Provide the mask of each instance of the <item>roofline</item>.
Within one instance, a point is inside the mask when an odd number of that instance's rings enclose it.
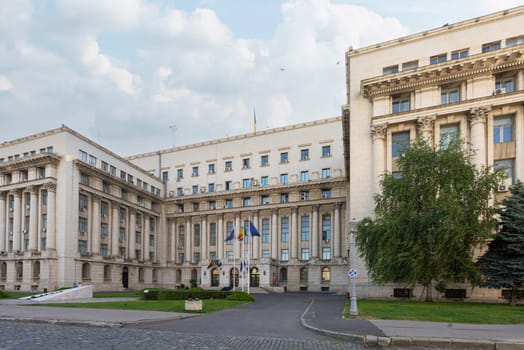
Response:
[[[443,26],[417,33],[378,43],[352,50],[346,51],[346,57],[350,58],[351,57],[391,47],[399,44],[400,43],[408,43],[444,34],[452,30],[462,29],[476,25],[496,21],[504,17],[511,17],[524,14],[524,5],[473,18],[450,24],[444,24]]]

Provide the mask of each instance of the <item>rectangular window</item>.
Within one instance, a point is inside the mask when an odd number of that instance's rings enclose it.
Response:
[[[331,198],[331,189],[329,189],[323,188],[325,189],[321,189],[321,195],[323,199],[327,199]]]
[[[326,214],[322,215],[322,238],[323,242],[328,243],[331,239],[331,217],[329,214]]]
[[[493,139],[495,144],[509,142],[513,141],[513,117],[505,117],[503,118],[498,118],[494,119],[493,123],[494,131]]]
[[[183,249],[185,244],[185,236],[184,225],[179,225],[178,242],[178,248],[179,248]]]
[[[242,184],[243,182],[243,188],[246,189],[251,188],[251,179],[249,178],[244,178]]]
[[[506,159],[504,160],[498,160],[494,161],[494,163],[493,167],[496,169],[503,169],[506,176],[505,181],[506,179],[507,183],[512,184],[514,183],[514,160],[512,159]]]
[[[402,64],[402,70],[404,71],[418,68],[418,60],[416,60],[414,61],[406,62]]]
[[[443,53],[445,54],[441,54],[433,56],[430,57],[430,65],[436,64],[444,62],[446,62],[447,58],[447,54]]]
[[[394,65],[392,66],[384,67],[383,70],[383,75],[394,74],[398,72],[399,70],[398,65]]]
[[[183,253],[179,253],[178,256],[178,262],[179,264],[183,264],[185,259],[185,254]]]
[[[444,125],[440,127],[440,145],[441,149],[447,149],[450,143],[451,143],[458,140],[459,138],[459,125],[457,124],[454,124],[450,125]]]
[[[249,197],[244,197],[242,200],[244,208],[245,207],[250,206],[251,204],[251,198]]]
[[[106,223],[101,223],[100,230],[100,237],[103,239],[107,238],[108,234],[108,224]]]
[[[109,255],[108,246],[107,244],[100,244],[100,253],[102,257],[107,257]]]
[[[183,179],[183,169],[177,169],[177,180],[179,180]]]
[[[409,132],[399,132],[401,133],[396,133],[392,134],[392,157],[399,157],[406,149],[409,145],[409,139],[410,135]]]
[[[323,247],[322,250],[322,260],[330,260],[331,258],[331,248],[329,247]]]
[[[309,171],[301,171],[300,176],[301,182],[305,182],[309,181]]]
[[[112,176],[116,176],[116,167],[111,165],[110,168],[110,173]]]
[[[329,145],[325,146],[322,146],[322,157],[330,157],[331,155],[331,146]]]
[[[198,166],[194,166],[193,168],[192,166],[192,176],[194,177],[199,176],[199,168]]]
[[[122,171],[120,171],[120,178],[125,181],[126,180],[126,176],[127,176],[126,172]]]
[[[442,88],[441,91],[441,104],[448,104],[458,102],[460,101],[460,88],[458,87],[453,87],[451,88]]]
[[[262,258],[266,258],[264,259],[270,258],[270,250],[268,249],[262,249]]]
[[[97,158],[95,156],[91,155],[89,155],[89,164],[95,166],[96,166],[97,160]]]
[[[264,167],[269,166],[269,156],[267,155],[262,155],[261,158],[261,167]]]
[[[287,193],[281,193],[280,195],[280,199],[281,203],[285,203],[289,202],[289,194]]]
[[[192,203],[193,209],[193,211],[198,211],[199,209],[199,204],[198,202],[194,202]]]
[[[309,248],[301,248],[301,260],[305,261],[308,260],[309,260]]]
[[[232,171],[232,161],[225,161],[225,171]]]
[[[211,246],[215,246],[216,244],[217,236],[217,232],[216,227],[217,229],[217,224],[215,223],[210,223],[210,238],[209,243]]]
[[[109,193],[110,187],[109,183],[105,181],[103,181],[102,186],[102,191],[105,193]]]
[[[137,244],[141,244],[142,240],[142,237],[141,232],[135,232],[135,243]]]
[[[461,50],[455,51],[451,53],[451,60],[454,60],[467,57],[469,56],[469,50],[467,49],[463,49]]]
[[[495,88],[495,94],[505,93],[509,93],[515,91],[515,79],[512,75],[511,77],[500,77],[496,79]]]
[[[79,197],[79,210],[82,211],[86,211],[88,207],[88,197],[85,195],[80,194]]]
[[[289,218],[287,217],[282,217],[281,220],[281,228],[280,226],[281,232],[281,242],[283,243],[287,243],[289,240]]]
[[[80,235],[84,235],[87,233],[88,223],[88,219],[84,217],[79,217],[79,231]]]
[[[261,198],[261,204],[264,205],[265,205],[270,203],[270,199],[269,195],[262,195]]]
[[[225,208],[232,208],[233,206],[233,200],[231,199],[226,199],[225,202]]]
[[[210,251],[209,256],[210,254],[210,260],[214,260],[213,261],[217,259],[217,253],[214,251]]]
[[[153,235],[149,235],[149,245],[150,247],[154,247],[155,243],[155,236]]]
[[[81,173],[80,176],[80,181],[82,185],[84,185],[89,186],[89,176],[87,174],[83,173]]]
[[[229,221],[227,222],[226,223],[226,234],[232,231],[233,229],[233,222]],[[228,245],[232,245],[234,240],[230,240],[226,241],[226,244]]]
[[[487,43],[482,45],[482,53],[490,52],[493,51],[497,50],[501,48],[501,44],[500,41],[496,41],[496,42]]]
[[[162,181],[163,183],[167,183],[169,178],[168,173],[169,175],[168,171],[163,171],[162,174]]]
[[[301,216],[301,240],[304,241],[309,241],[310,231],[310,219],[308,215],[303,215],[305,216]]]
[[[200,262],[200,254],[199,252],[195,252],[193,255],[193,261],[195,264],[199,264]]]
[[[287,163],[289,161],[288,156],[288,152],[281,152],[280,155],[280,163]]]
[[[194,241],[193,243],[194,247],[199,247],[200,245],[200,224],[194,224]]]
[[[225,190],[227,191],[231,191],[232,189],[232,181],[225,181]]]
[[[402,95],[394,96],[392,99],[392,113],[395,114],[395,113],[408,112],[410,109],[410,95],[408,94],[404,94],[406,95]]]
[[[301,152],[301,158],[299,159],[304,160],[309,160],[309,149],[302,149]]]
[[[209,209],[211,210],[215,210],[216,208],[216,201],[209,201],[208,204]]]
[[[199,190],[199,186],[197,185],[193,185],[192,188],[192,192],[193,194],[197,194]]]
[[[250,168],[250,160],[249,158],[246,158],[242,159],[242,167],[243,169],[247,169]]]
[[[270,239],[270,221],[268,218],[264,218],[263,220],[262,218],[262,243],[269,243]]]
[[[506,47],[511,47],[524,44],[524,36],[520,36],[518,37],[506,39]]]
[[[122,226],[119,230],[119,242],[124,242],[125,240],[126,233],[125,228],[122,228]]]
[[[78,252],[81,254],[86,254],[87,252],[87,242],[83,240],[79,240],[78,243]]]
[[[233,260],[233,251],[227,251],[226,254],[227,259],[229,260]]]
[[[260,181],[260,185],[263,186],[268,186],[269,184],[269,177],[267,176],[262,176]]]
[[[215,172],[215,163],[211,163],[209,164],[208,165],[208,173],[210,174],[214,174]]]
[[[79,159],[82,161],[87,162],[87,153],[85,151],[81,150],[79,150]]]
[[[322,171],[322,179],[325,179],[330,178],[331,171],[330,170],[332,169],[328,168],[323,168]]]
[[[280,177],[280,183],[283,184],[288,184],[288,174],[281,174]]]
[[[101,163],[101,169],[106,172],[110,171],[109,170],[109,164],[107,162],[103,161]]]
[[[289,259],[289,250],[287,249],[282,249],[281,252],[281,261],[288,261]]]
[[[308,191],[301,191],[300,194],[300,198],[302,201],[309,200],[310,198],[310,192]]]

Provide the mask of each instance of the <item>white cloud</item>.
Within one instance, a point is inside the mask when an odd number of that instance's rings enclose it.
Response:
[[[2,75],[0,75],[0,91],[7,91],[12,89],[12,85],[9,79],[6,77]]]

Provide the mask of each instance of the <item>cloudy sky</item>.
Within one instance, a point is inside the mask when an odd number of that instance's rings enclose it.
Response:
[[[344,53],[350,45],[355,48],[524,4],[524,0],[443,0],[437,1],[405,0],[115,0],[96,1],[75,0],[0,0],[0,142],[55,128],[64,124],[123,156],[251,132],[253,128],[253,111],[255,107],[258,130],[340,115],[345,93]]]

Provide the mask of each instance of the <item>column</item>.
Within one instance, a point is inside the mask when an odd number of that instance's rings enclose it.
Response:
[[[223,214],[218,214],[217,240],[218,250],[217,254],[218,254],[217,258],[220,259],[224,259],[224,247],[225,243],[224,230]]]
[[[100,252],[100,234],[101,228],[100,230],[101,224],[100,201],[100,197],[94,194],[91,194],[90,207],[91,219],[91,223],[90,227],[91,231],[90,233],[91,243],[90,251],[94,254],[98,255]]]
[[[112,228],[111,229],[111,254],[114,256],[119,256],[119,231],[120,227],[119,222],[119,203],[117,202],[112,202],[111,205],[112,212],[111,215]]]
[[[470,133],[471,137],[470,140],[472,155],[472,163],[478,167],[486,165],[486,122],[488,114],[491,109],[491,106],[483,106],[481,107],[475,107],[470,110],[469,120],[470,126]]]
[[[191,247],[191,220],[188,216],[188,218],[186,218],[185,227],[185,262],[190,264],[191,260],[191,256],[192,252]]]
[[[144,226],[143,233],[144,231],[143,244],[143,260],[146,261],[150,261],[149,256],[149,251],[150,243],[149,239],[150,233],[150,222],[151,218],[148,214],[147,216],[146,214],[144,222]]]
[[[47,247],[48,250],[56,250],[56,185],[52,183],[47,183],[44,187],[47,191],[48,195],[47,210],[47,233],[46,237]]]
[[[261,237],[251,237],[252,241],[251,243],[252,245],[252,258],[255,259],[259,259],[260,254],[259,256],[260,243]],[[262,231],[260,226],[259,225],[258,211],[254,211],[256,212],[253,212],[253,224],[257,229],[260,233]]]
[[[290,242],[289,242],[291,250],[291,259],[296,260],[297,258],[298,242],[298,233],[297,214],[298,208],[296,207],[292,207],[291,210],[291,217]]]
[[[205,262],[207,262],[208,258],[208,249],[207,228],[207,219],[204,215],[201,219],[201,260]]]
[[[14,252],[22,250],[21,241],[22,237],[21,236],[21,192],[18,190],[11,190],[10,194],[11,193],[14,197],[13,220],[14,220],[13,231],[13,248]]]
[[[387,123],[383,123],[385,124],[373,125],[371,127],[371,132],[373,144],[373,170],[373,185],[372,189],[373,193],[379,193],[380,191],[379,183],[381,175],[385,172],[386,167],[385,150],[385,146],[384,144],[386,135],[387,127]]]
[[[271,226],[271,258],[274,259],[278,259],[279,255],[278,254],[278,209],[274,208],[276,209],[272,209]]]
[[[136,244],[136,211],[130,208],[129,213],[129,230],[128,251],[128,255],[131,259],[135,257]]]
[[[170,245],[170,261],[175,264],[176,260],[176,222],[177,221],[173,220],[169,223],[168,221],[168,225],[171,238]]]
[[[340,243],[341,239],[340,232],[340,211],[341,203],[339,202],[334,204],[334,208],[333,237],[333,257],[336,258],[340,257]]]
[[[240,242],[237,238],[240,231],[241,224],[240,219],[240,213],[236,213],[235,216],[235,237],[233,241],[234,249],[234,255],[237,260],[244,256],[242,251],[241,253],[241,247]]]
[[[39,206],[38,197],[38,188],[35,186],[29,186],[30,196],[30,211],[29,234],[29,251],[37,251],[38,247],[38,204]]]
[[[0,192],[0,251],[4,251],[3,252],[7,251],[7,236],[6,231],[7,233],[6,226],[6,192]]]
[[[422,137],[429,145],[433,145],[433,131],[434,121],[436,120],[436,116],[434,113],[433,115],[423,116],[418,118],[417,120],[417,124],[419,133]]]
[[[315,203],[312,207],[312,238],[311,236],[312,242],[312,249],[311,258],[314,260],[318,259],[318,250],[319,242],[318,229],[319,225],[318,220],[318,215],[319,205]]]

